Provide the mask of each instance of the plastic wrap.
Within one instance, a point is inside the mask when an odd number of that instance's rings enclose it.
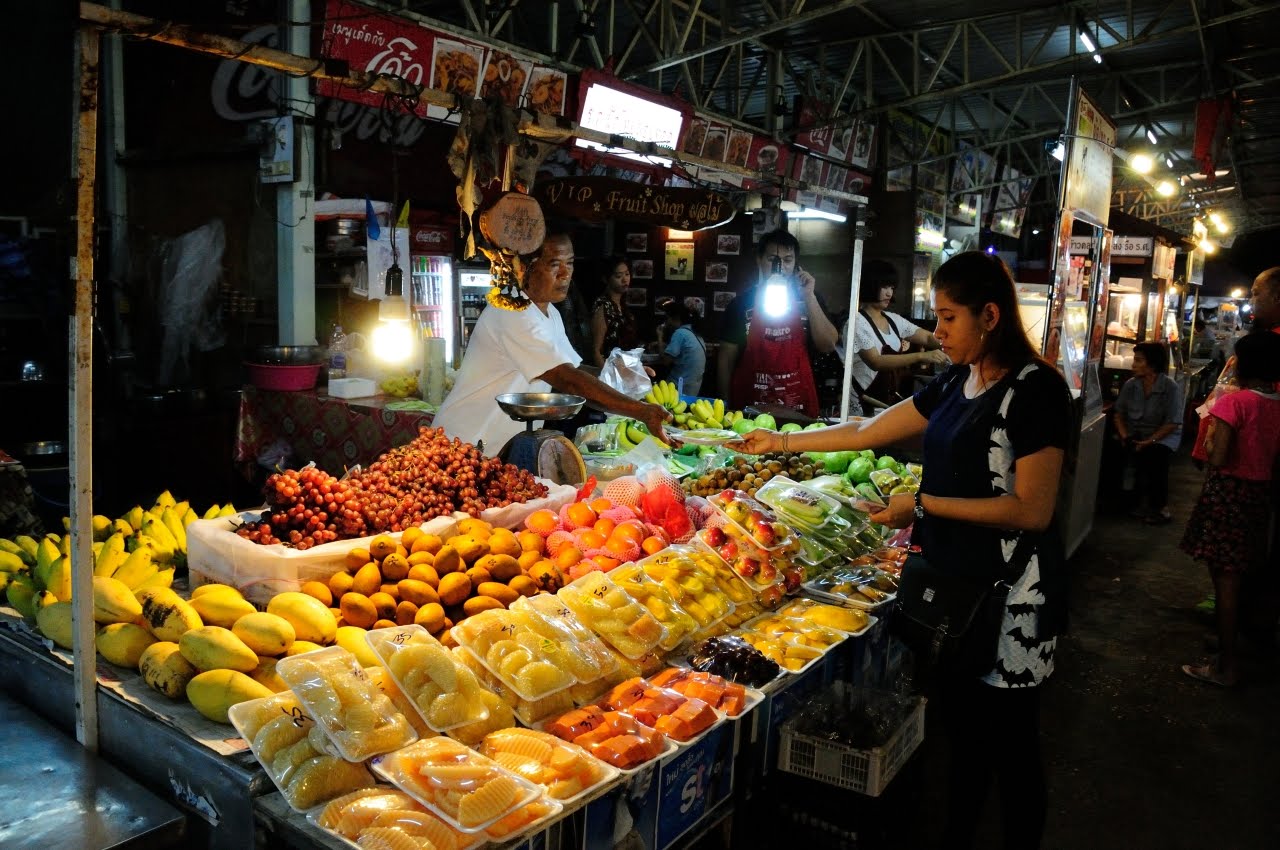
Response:
[[[440,732],[486,720],[489,716],[489,710],[481,694],[482,688],[470,670],[456,661],[455,657],[420,625],[409,625],[374,630],[367,633],[366,640],[416,711],[431,729]]]
[[[321,810],[309,814],[308,819],[318,827],[334,834],[362,850],[368,847],[425,846],[421,840],[426,838],[436,850],[468,850],[482,843],[474,836],[459,832],[404,792],[388,786],[379,786],[350,794],[332,801]],[[398,833],[403,839],[388,833]]]
[[[480,752],[514,773],[542,786],[548,796],[565,804],[572,803],[619,776],[616,769],[601,762],[576,745],[562,740],[549,733],[530,729],[514,728],[494,732],[487,736],[479,747]]]
[[[626,657],[637,659],[649,654],[662,643],[666,636],[666,629],[642,606],[630,597],[603,573],[591,572],[560,590],[558,596],[583,623]]]
[[[652,383],[642,361],[643,348],[625,350],[614,348],[606,359],[600,373],[599,378],[603,383],[633,399],[640,399],[652,389]]]
[[[571,639],[550,640],[533,628],[535,620],[543,620],[536,612],[496,609],[482,612],[458,623],[452,630],[453,638],[522,699],[537,701],[570,687],[578,680],[568,667],[573,648]]]

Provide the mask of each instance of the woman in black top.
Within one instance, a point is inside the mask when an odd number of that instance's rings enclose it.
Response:
[[[591,358],[595,365],[602,366],[614,347],[629,350],[640,345],[640,340],[634,318],[624,304],[625,294],[630,287],[631,273],[628,260],[618,255],[606,258],[603,268],[604,293],[593,303],[591,321],[592,345]]]
[[[979,678],[950,677],[941,684],[939,697],[951,742],[951,777],[945,847],[970,847],[993,778],[999,783],[1007,847],[1038,847],[1047,801],[1039,744],[1039,686],[1050,675],[1066,597],[1062,544],[1051,530],[1072,409],[1066,383],[1053,367],[1037,356],[1020,322],[1013,279],[1001,260],[980,252],[966,252],[945,263],[935,275],[932,304],[939,320],[935,334],[954,366],[914,396],[873,418],[818,430],[783,434],[757,429],[729,448],[758,453],[773,451],[824,451],[873,448],[924,436],[924,472],[918,499],[909,494],[894,496],[874,521],[899,528],[914,522],[913,542],[934,567],[978,579],[986,579],[1013,560],[1016,543],[1024,533],[1036,535],[1025,567],[1009,591],[995,668]]]

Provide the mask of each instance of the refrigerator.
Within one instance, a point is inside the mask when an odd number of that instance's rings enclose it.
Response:
[[[408,297],[413,322],[419,339],[444,338],[447,360],[456,363],[460,353],[457,316],[458,293],[453,255],[455,226],[415,214],[411,218],[410,255]]]
[[[467,342],[478,318],[487,305],[486,297],[491,287],[492,276],[488,266],[472,265],[459,268],[460,309],[458,320],[460,328],[459,333],[460,344],[459,353],[465,352]]]

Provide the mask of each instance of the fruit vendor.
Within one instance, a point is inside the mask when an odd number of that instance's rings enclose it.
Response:
[[[823,354],[834,351],[838,340],[837,330],[827,316],[815,291],[815,278],[799,266],[799,245],[795,237],[783,229],[763,235],[757,247],[758,282],[734,299],[725,317],[717,367],[720,391],[726,390],[732,407],[740,408],[752,404],[780,404],[816,417],[818,411],[818,400],[808,346]],[[784,297],[772,297],[768,284],[776,261],[781,267],[781,275],[788,281]]]
[[[627,397],[579,367],[582,360],[569,342],[560,313],[551,306],[567,298],[574,271],[574,247],[568,234],[549,234],[536,254],[525,262],[521,290],[532,303],[523,310],[493,309],[484,310],[476,325],[454,385],[433,423],[450,435],[476,444],[483,440],[484,451],[493,456],[524,427],[501,410],[494,399],[503,393],[543,393],[553,391],[583,396],[602,409],[639,420],[659,439],[667,440],[662,425],[672,416],[663,407]]]

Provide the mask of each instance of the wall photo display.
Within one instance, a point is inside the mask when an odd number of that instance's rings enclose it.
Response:
[[[727,310],[729,305],[736,296],[736,292],[730,291],[713,291],[713,311],[718,312],[723,312]]]
[[[729,273],[729,264],[721,262],[709,262],[706,266],[705,282],[710,283],[724,283],[728,281]]]
[[[626,253],[645,253],[648,249],[648,234],[644,232],[635,232],[626,234]]]
[[[717,254],[729,256],[740,254],[741,238],[738,234],[719,234],[717,237],[716,246]]]
[[[646,305],[648,300],[648,289],[639,287],[629,287],[626,291],[624,299],[625,305],[629,307],[642,307]]]
[[[665,247],[664,278],[669,281],[692,281],[694,277],[695,242],[668,242]]]
[[[652,279],[654,270],[653,260],[646,258],[636,259],[631,262],[632,279]]]

